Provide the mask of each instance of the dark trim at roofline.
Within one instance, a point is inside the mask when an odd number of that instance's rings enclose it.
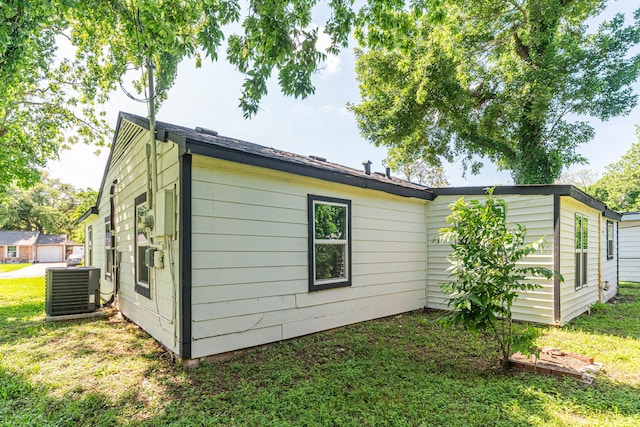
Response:
[[[94,214],[96,215],[100,212],[98,212],[98,208],[95,206],[93,206],[88,210],[77,220],[77,224],[80,224],[85,221],[89,217]]]
[[[385,192],[390,194],[427,200],[434,200],[434,194],[426,188],[422,190],[404,187],[367,178],[314,167],[261,156],[242,151],[234,150],[197,141],[187,139],[185,149],[191,153],[254,166],[261,167],[302,176],[305,176],[322,180],[366,189],[370,189]]]
[[[495,186],[494,195],[506,195],[510,194],[517,195],[547,195],[568,196],[592,208],[600,211],[606,217],[620,221],[622,216],[621,214],[610,209],[603,203],[595,199],[572,185],[557,185],[535,185]],[[462,187],[432,188],[431,191],[435,192],[436,197],[443,195],[463,196],[464,195],[486,195],[486,189],[491,187],[469,186],[471,187]]]
[[[427,187],[423,190],[404,187],[367,178],[314,167],[261,156],[246,152],[213,145],[209,143],[187,138],[177,132],[163,129],[161,123],[157,123],[158,140],[165,141],[172,141],[180,146],[180,152],[185,152],[241,163],[323,180],[361,188],[375,190],[406,197],[411,197],[426,200],[434,200],[434,195]],[[118,119],[123,118],[145,129],[149,130],[149,123],[147,119],[127,113],[121,112]]]
[[[555,323],[560,324],[561,318],[561,282],[559,277],[561,266],[561,257],[560,226],[561,228],[560,216],[561,206],[559,194],[553,194],[553,202],[554,206],[553,211],[554,231],[553,244],[553,313]]]
[[[180,319],[179,356],[184,360],[190,359],[192,355],[192,245],[192,155],[183,152],[179,157],[180,189],[179,206],[179,267]]]

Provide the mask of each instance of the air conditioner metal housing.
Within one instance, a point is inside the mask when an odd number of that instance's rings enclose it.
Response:
[[[95,267],[51,267],[46,269],[46,300],[45,307],[46,315],[50,317],[74,314],[90,313],[96,310],[100,307],[100,269]]]

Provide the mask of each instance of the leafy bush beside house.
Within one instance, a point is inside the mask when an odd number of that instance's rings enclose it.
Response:
[[[450,243],[452,251],[448,258],[451,265],[448,270],[453,280],[442,285],[443,290],[450,295],[449,306],[453,311],[440,319],[447,325],[460,325],[466,329],[481,334],[486,340],[494,342],[498,349],[504,366],[508,366],[509,357],[516,351],[529,352],[537,335],[533,327],[519,333],[514,332],[511,309],[520,292],[533,290],[541,286],[526,280],[532,276],[543,277],[549,280],[553,275],[552,271],[542,267],[518,267],[518,261],[544,247],[544,238],[525,245],[526,228],[518,223],[514,229],[509,229],[506,219],[507,205],[504,200],[493,196],[493,189],[489,189],[485,201],[472,200],[467,201],[462,197],[450,205],[452,212],[445,220],[451,226],[440,229],[439,241]]]

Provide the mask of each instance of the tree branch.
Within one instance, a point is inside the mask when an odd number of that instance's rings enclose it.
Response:
[[[508,2],[522,14],[524,18],[524,23],[528,22],[528,15],[526,10],[515,0],[508,0]]]
[[[524,45],[522,41],[519,37],[517,32],[519,27],[516,27],[513,32],[513,36],[515,44],[515,48],[516,52],[521,59],[529,64],[533,64],[530,55],[530,49],[528,46]]]

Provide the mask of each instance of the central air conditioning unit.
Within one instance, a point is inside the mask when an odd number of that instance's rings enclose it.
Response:
[[[47,316],[57,316],[73,314],[88,313],[92,312],[98,309],[100,305],[100,294],[99,290],[100,280],[100,269],[95,267],[74,267],[70,268],[60,267],[52,267],[46,269],[46,300],[45,309]]]

